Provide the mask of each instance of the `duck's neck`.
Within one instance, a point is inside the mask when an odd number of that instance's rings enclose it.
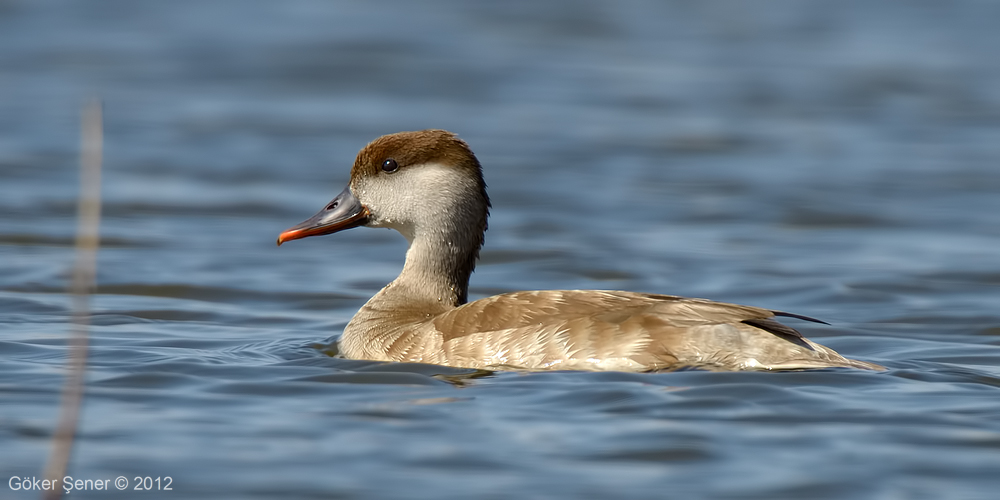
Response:
[[[386,289],[404,293],[410,299],[421,302],[430,301],[453,307],[463,304],[467,301],[468,283],[474,266],[475,256],[470,256],[468,250],[463,250],[460,245],[442,238],[423,238],[417,237],[412,242],[407,252],[404,267],[400,274]]]
[[[393,302],[397,304],[439,304],[445,308],[457,307],[467,301],[469,280],[483,242],[486,223],[484,215],[479,220],[457,221],[426,231],[416,228],[411,235],[406,235],[410,241],[403,270],[397,278],[376,295],[373,300]]]

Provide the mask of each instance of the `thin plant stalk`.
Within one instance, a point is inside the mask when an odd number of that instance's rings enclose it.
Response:
[[[70,287],[72,302],[71,333],[68,340],[69,353],[66,380],[62,391],[59,418],[53,437],[51,450],[44,474],[45,478],[59,482],[65,476],[74,443],[84,393],[90,317],[90,295],[96,279],[96,259],[99,246],[99,227],[101,216],[101,174],[103,142],[102,106],[99,100],[94,99],[85,104],[82,115],[81,148],[81,180],[77,216],[77,230],[75,246],[75,260]],[[43,499],[59,499],[63,490],[61,486],[44,491]]]

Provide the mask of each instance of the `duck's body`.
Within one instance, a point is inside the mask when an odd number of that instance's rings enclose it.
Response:
[[[340,352],[347,358],[431,363],[451,366],[490,369],[504,368],[645,371],[694,367],[728,370],[842,367],[881,369],[879,365],[847,359],[830,349],[805,339],[797,331],[774,320],[775,316],[804,317],[757,308],[697,299],[619,291],[563,290],[512,292],[466,303],[468,282],[483,241],[489,205],[479,163],[467,145],[449,132],[438,130],[396,133],[376,139],[359,153],[352,170],[350,186],[316,216],[281,234],[278,242],[334,232],[360,225],[395,228],[411,242],[401,275],[370,299],[348,324],[340,341]]]
[[[453,366],[490,369],[505,368],[640,371],[692,367],[735,370],[756,369],[791,369],[847,366],[872,369],[873,365],[844,358],[832,350],[807,340],[796,331],[775,321],[773,312],[757,308],[681,297],[618,291],[574,290],[523,291],[493,296],[455,307],[430,301],[421,303],[399,298],[389,286],[367,302],[349,323],[340,342],[341,352],[349,358],[421,362]]]

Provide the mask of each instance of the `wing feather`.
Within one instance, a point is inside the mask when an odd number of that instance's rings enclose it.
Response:
[[[673,296],[614,291],[551,290],[518,292],[498,295],[471,302],[436,317],[432,325],[442,340],[451,362],[466,363],[490,363],[506,365],[544,367],[564,366],[577,368],[594,364],[615,365],[635,369],[635,365],[658,367],[677,364],[680,352],[697,350],[697,342],[692,342],[691,334],[709,327],[746,322],[763,321],[774,316],[773,312],[760,308]],[[794,329],[773,321],[777,327],[759,329],[788,336]]]
[[[452,309],[436,309],[440,304],[412,304],[406,307],[367,304],[351,323],[368,332],[342,343],[342,351],[358,358],[423,362],[477,368],[576,369],[638,371],[670,369],[686,366],[720,369],[782,369],[848,366],[876,369],[880,367],[844,358],[832,350],[803,338],[799,332],[777,321],[774,316],[800,317],[754,307],[673,296],[618,291],[556,290],[514,292],[481,299]]]

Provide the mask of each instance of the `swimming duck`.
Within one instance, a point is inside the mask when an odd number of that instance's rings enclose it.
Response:
[[[347,325],[339,342],[340,353],[347,358],[434,364],[483,369],[660,371],[689,367],[717,370],[777,370],[840,367],[880,370],[880,365],[848,359],[831,349],[804,338],[798,331],[777,321],[776,317],[813,318],[748,306],[659,294],[596,290],[555,290],[511,292],[468,302],[468,284],[484,240],[490,204],[479,161],[464,141],[444,129],[394,133],[374,139],[357,154],[347,187],[313,217],[281,233],[276,243],[336,232],[360,226],[396,229],[410,242],[401,274],[366,302]]]

